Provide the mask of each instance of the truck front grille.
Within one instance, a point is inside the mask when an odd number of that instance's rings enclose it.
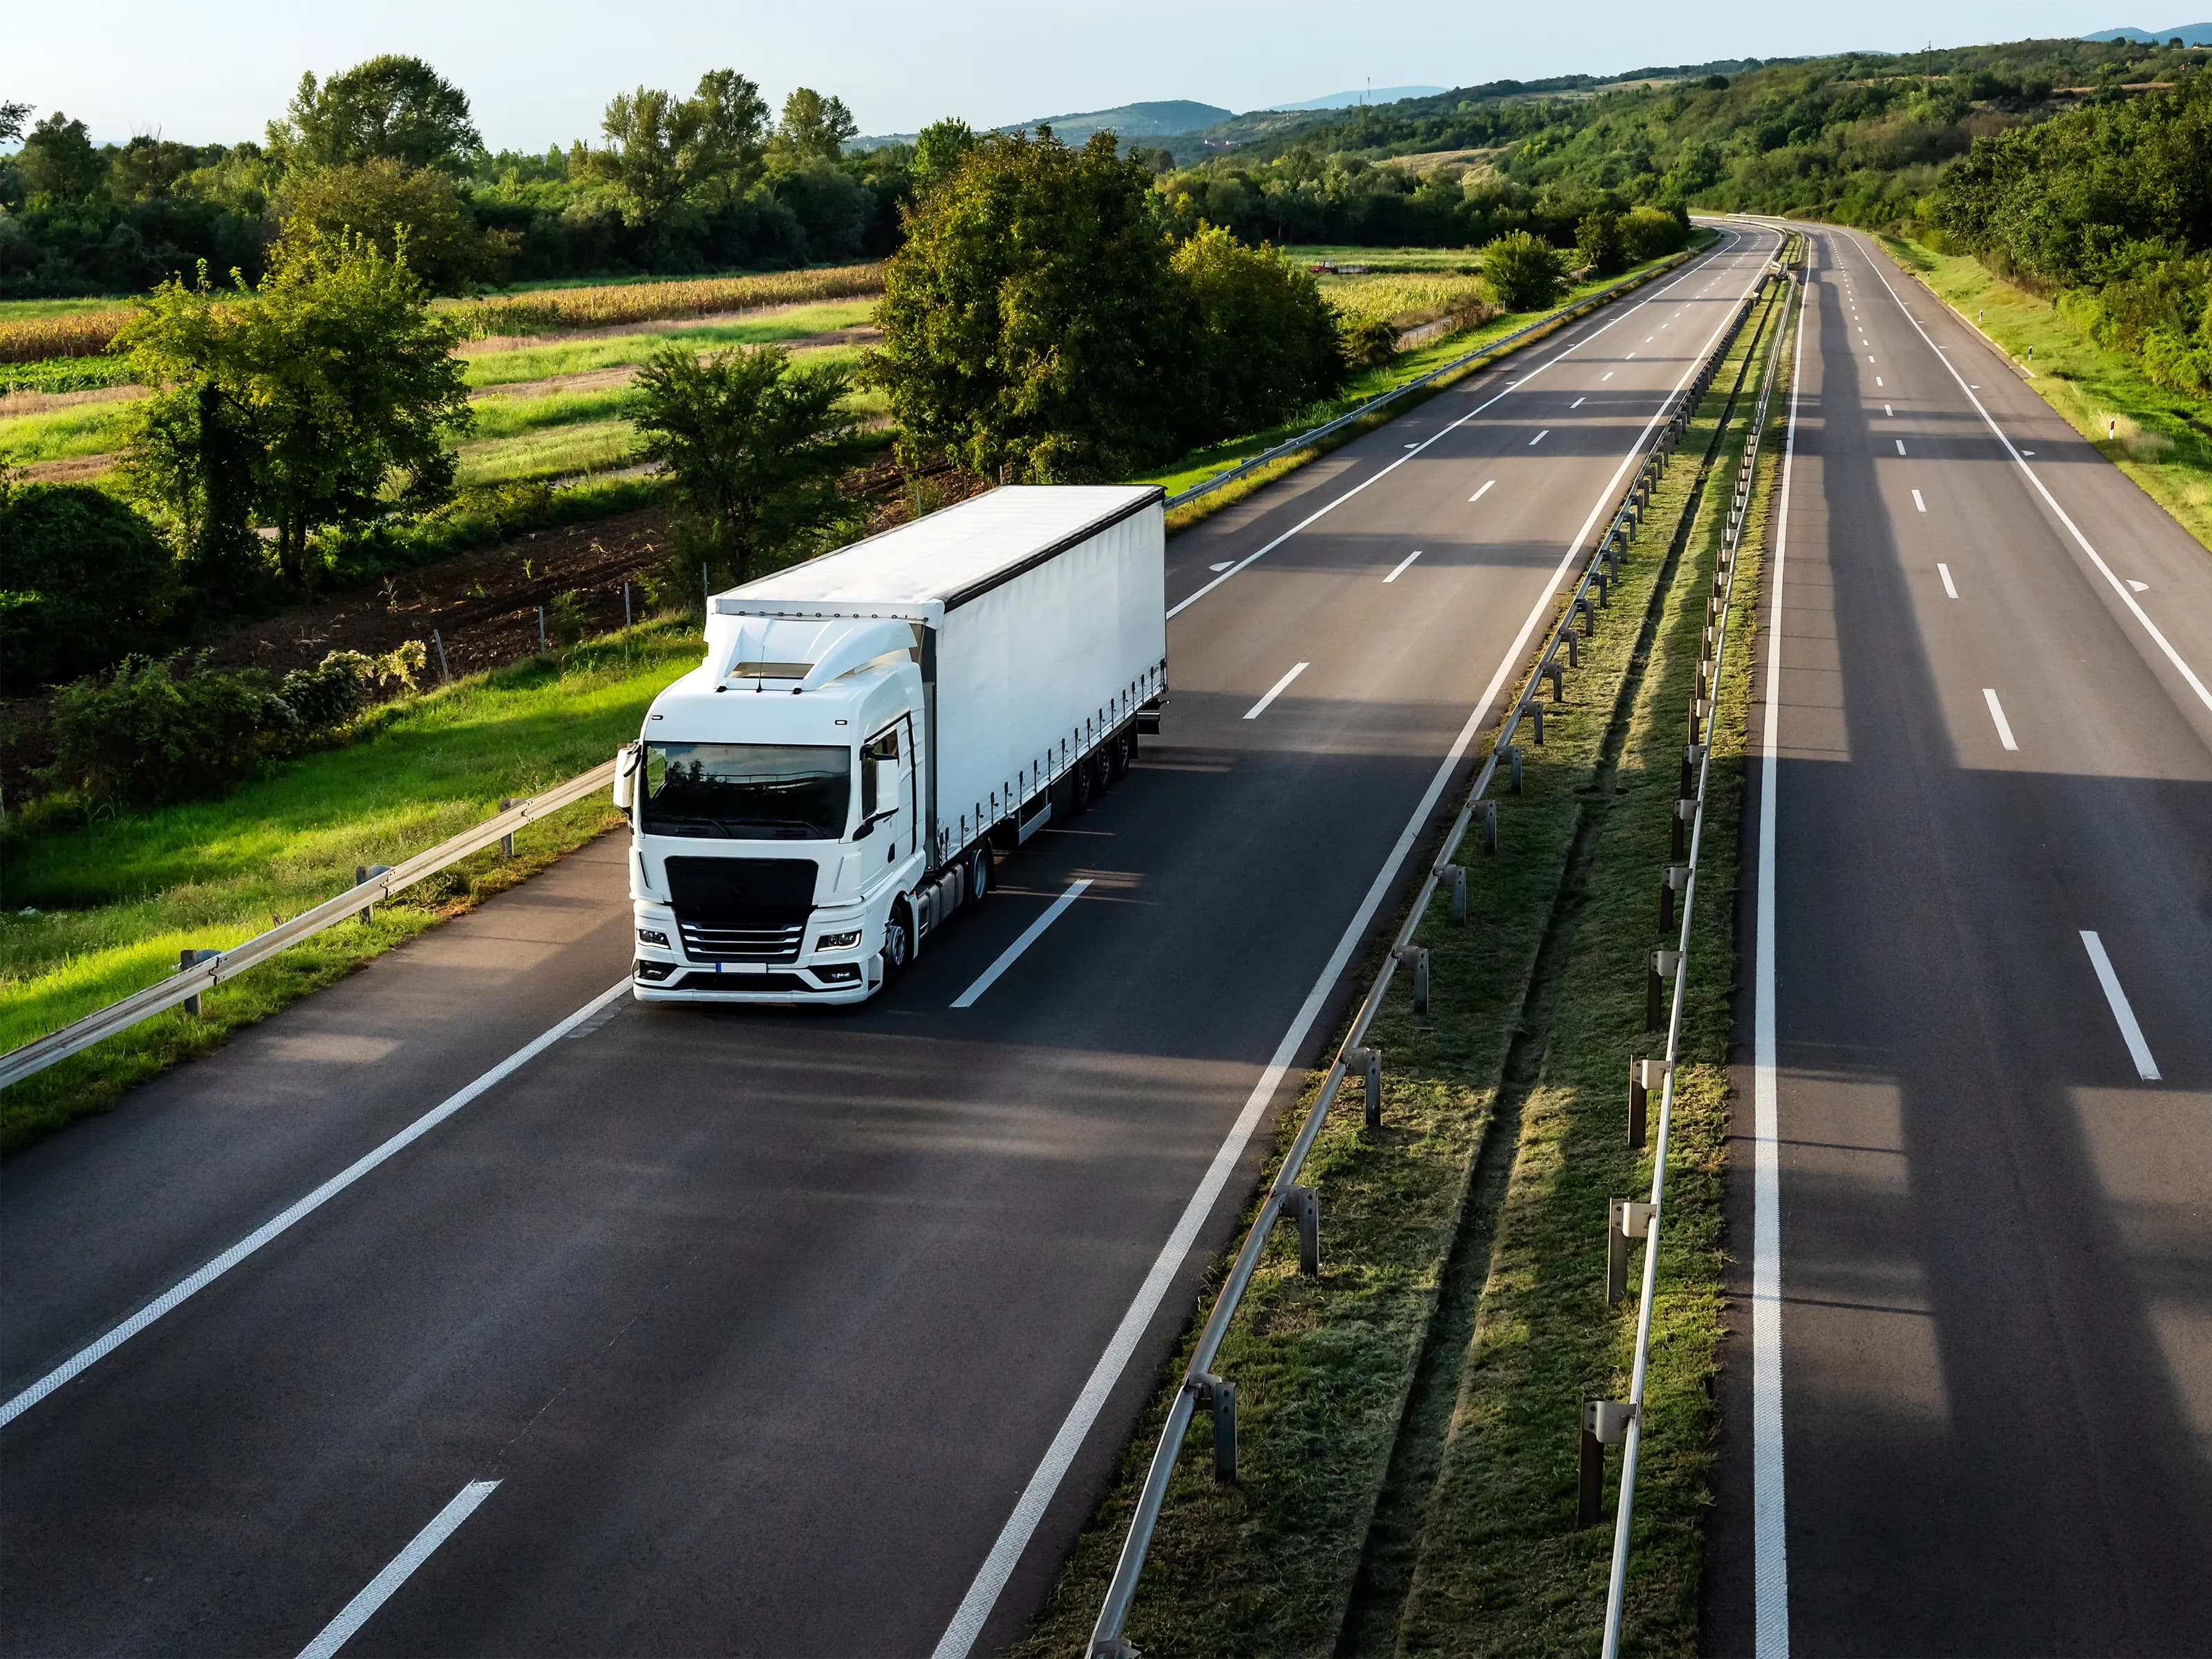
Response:
[[[806,924],[803,919],[786,927],[715,927],[679,919],[679,929],[685,955],[694,961],[791,962],[797,960],[804,940]]]

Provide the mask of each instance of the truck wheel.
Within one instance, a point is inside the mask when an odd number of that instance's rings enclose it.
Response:
[[[887,922],[882,948],[884,977],[887,982],[905,969],[912,960],[913,951],[912,921],[908,909],[902,902],[894,906]]]
[[[1113,775],[1117,780],[1125,775],[1133,757],[1134,742],[1132,732],[1125,731],[1115,736],[1109,750]]]
[[[971,850],[968,857],[963,884],[968,902],[971,904],[980,901],[988,890],[993,866],[990,852],[987,847],[978,846]]]
[[[1092,769],[1089,758],[1085,757],[1076,763],[1072,774],[1073,812],[1079,815],[1085,811],[1091,803],[1095,792]]]

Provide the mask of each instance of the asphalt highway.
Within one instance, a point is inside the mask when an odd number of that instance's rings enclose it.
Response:
[[[2212,1652],[2212,557],[2044,404],[2025,377],[1864,238],[1816,230],[1780,553],[1769,574],[1747,868],[1759,872],[1739,1006],[1743,1117],[1734,1149],[1730,1218],[1740,1314],[1726,1371],[1722,1476],[1708,1571],[1710,1651],[1780,1654],[2174,1654]]]
[[[1742,226],[1719,251],[1206,521],[1170,544],[1171,701],[1164,732],[1108,798],[1000,866],[1001,891],[946,928],[884,996],[849,1012],[638,1007],[621,988],[630,953],[620,842],[606,842],[317,995],[0,1170],[0,1647],[15,1653],[945,1653],[997,1648],[1022,1629],[1097,1498],[1252,1182],[1262,1134],[1352,992],[1346,965],[1389,911],[1595,519],[1615,498],[1640,435],[1777,246],[1774,233]],[[970,1006],[954,1003],[1079,881],[1088,885]]]

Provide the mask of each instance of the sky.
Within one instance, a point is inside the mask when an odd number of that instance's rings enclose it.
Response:
[[[2198,0],[2191,17],[2133,13],[2133,0],[1857,0],[1849,6],[1774,6],[1765,0],[1714,0],[1698,7],[1655,7],[1644,0],[1583,0],[1569,10],[1454,0],[1400,0],[1383,14],[1330,0],[1126,0],[1079,7],[1038,0],[845,0],[818,7],[745,0],[371,0],[332,6],[285,0],[103,0],[94,20],[69,5],[0,0],[0,98],[85,119],[100,142],[149,131],[192,143],[253,137],[283,109],[302,70],[325,74],[385,51],[422,56],[467,91],[488,144],[530,151],[595,134],[599,112],[613,93],[646,84],[688,91],[705,70],[735,66],[775,101],[802,83],[844,98],[865,133],[903,132],[948,114],[984,127],[1147,100],[1190,99],[1245,111],[1373,83],[1460,85],[1748,56],[1767,58],[2078,34],[2121,25],[2168,28],[2212,8]]]

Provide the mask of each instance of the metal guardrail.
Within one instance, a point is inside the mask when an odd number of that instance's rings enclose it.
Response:
[[[1504,336],[1487,343],[1370,399],[1355,410],[1278,444],[1166,499],[1163,506],[1170,510],[1231,483],[1256,469],[1298,451],[1373,414],[1395,400],[1485,357],[1497,356],[1519,340],[1574,318],[1652,281],[1697,256],[1686,251],[1648,270],[1595,291]]]
[[[1503,757],[1517,783],[1522,757],[1513,739],[1525,714],[1541,742],[1540,685],[1550,678],[1555,702],[1563,698],[1563,676],[1579,663],[1573,624],[1581,617],[1594,633],[1597,611],[1645,513],[1656,480],[1767,285],[1764,280],[1740,304],[1696,375],[1663,406],[1663,420],[1655,421],[1642,466],[1592,553],[1524,684],[1324,1077],[1322,1084],[1247,1233],[1194,1349],[1152,1460],[1121,1552],[1088,1644],[1089,1659],[1135,1659],[1124,1629],[1183,1440],[1200,1402],[1213,1413],[1217,1478],[1233,1480],[1236,1450],[1235,1385],[1212,1374],[1212,1364],[1276,1221],[1294,1206],[1300,1224],[1302,1271],[1317,1275],[1319,1195],[1297,1180],[1351,1070],[1362,1076],[1366,1121],[1380,1125],[1382,1059],[1364,1042],[1401,963],[1411,966],[1416,1010],[1425,1009],[1428,989],[1427,953],[1412,943],[1440,886],[1449,884],[1453,921],[1466,920],[1465,871],[1451,863],[1481,806],[1486,849],[1496,850],[1496,803],[1484,799]]]
[[[227,951],[189,953],[196,958],[169,977],[0,1055],[0,1087],[5,1087],[174,1006],[188,1001],[320,931],[356,915],[477,851],[512,836],[517,830],[611,785],[614,764],[611,760],[510,808],[395,867],[372,869],[367,879],[312,908]]]
[[[1674,950],[1653,951],[1646,977],[1654,987],[1665,977],[1673,981],[1664,1056],[1659,1069],[1659,1109],[1652,1154],[1653,1171],[1648,1205],[1613,1201],[1608,1221],[1608,1279],[1617,1261],[1625,1269],[1626,1237],[1641,1234],[1644,1246],[1631,1382],[1626,1401],[1586,1401],[1583,1409],[1582,1457],[1584,1491],[1601,1486],[1603,1444],[1619,1438],[1624,1446],[1602,1644],[1603,1659],[1618,1659],[1622,1637],[1626,1584],[1656,1293],[1659,1237],[1664,1207],[1674,1078],[1686,1006],[1691,933],[1720,678],[1738,562],[1736,556],[1749,517],[1759,452],[1790,316],[1786,299],[1771,343],[1759,399],[1739,463],[1700,642],[1684,770],[1695,760],[1694,793],[1676,800],[1674,822],[1680,826],[1685,805],[1691,806],[1683,865],[1669,870],[1668,892],[1680,891],[1679,932]],[[1632,1093],[1649,1094],[1650,1079],[1639,1073],[1645,1062],[1632,1062]],[[1631,1135],[1637,1139],[1639,1121],[1632,1104]]]

